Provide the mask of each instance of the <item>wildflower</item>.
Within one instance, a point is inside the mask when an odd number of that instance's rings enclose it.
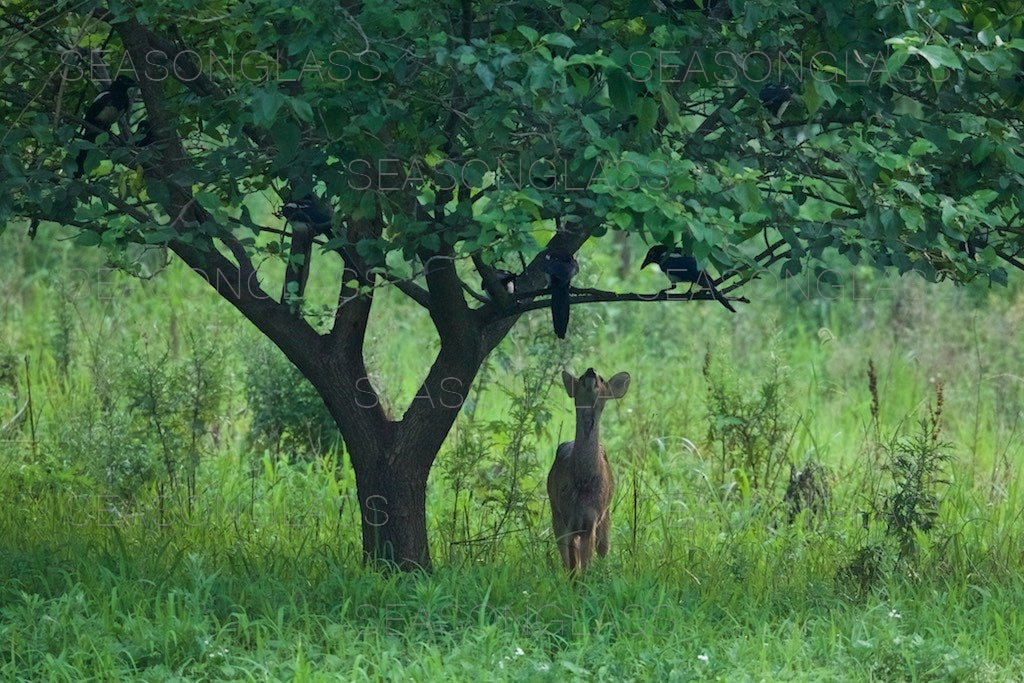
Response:
[[[902,615],[895,609],[891,609],[888,616],[891,618],[896,619],[901,619]]]
[[[702,661],[703,662],[709,662],[709,657],[706,653],[702,653],[697,656],[698,660]]]

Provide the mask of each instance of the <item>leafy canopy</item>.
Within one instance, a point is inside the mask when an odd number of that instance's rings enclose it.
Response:
[[[518,271],[558,230],[582,239],[617,229],[641,234],[649,243],[682,241],[739,283],[772,266],[794,274],[836,251],[851,261],[962,281],[981,275],[1001,283],[1023,247],[1021,117],[1024,108],[1022,3],[916,2],[671,1],[579,3],[552,1],[446,3],[252,0],[244,3],[158,0],[72,3],[10,0],[1,19],[0,225],[14,219],[51,220],[80,227],[79,243],[120,250],[130,243],[168,244],[187,260],[222,249],[238,264],[256,252],[277,250],[276,221],[256,221],[257,209],[315,191],[335,207],[335,232],[325,244],[390,283],[416,278],[433,254],[454,258],[471,290],[469,259]],[[98,89],[92,78],[131,73],[142,85],[134,113],[91,143],[82,140],[83,111]],[[766,83],[788,83],[795,97],[777,119],[757,97]],[[133,145],[132,132],[145,115],[157,133],[155,145]],[[91,149],[85,177],[72,178],[78,150]]]

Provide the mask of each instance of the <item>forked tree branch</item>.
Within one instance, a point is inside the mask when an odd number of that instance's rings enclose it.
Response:
[[[239,262],[237,266],[216,249],[211,241],[205,250],[178,239],[170,239],[167,246],[196,272],[202,275],[212,287],[285,351],[294,362],[308,372],[314,372],[308,361],[309,351],[320,343],[320,336],[306,321],[263,292],[256,281],[256,271],[244,248],[232,234],[218,235]],[[206,213],[197,205],[191,192],[169,178],[174,175],[187,171],[187,160],[160,82],[142,78],[138,82],[153,131],[164,143],[163,164],[149,166],[143,170],[148,177],[166,183],[170,191],[169,203],[163,207],[167,215],[176,216],[176,231],[183,232],[188,229],[182,224],[203,222]],[[133,18],[117,26],[126,50],[136,63],[143,63],[151,46],[148,42],[149,32]],[[145,215],[133,209],[130,214],[138,219]]]

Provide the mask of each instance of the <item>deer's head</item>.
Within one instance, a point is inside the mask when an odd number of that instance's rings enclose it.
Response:
[[[605,403],[610,399],[619,399],[625,395],[630,381],[630,375],[626,372],[620,372],[606,381],[595,372],[593,368],[588,368],[579,378],[575,378],[571,373],[563,371],[562,375],[565,388],[569,396],[574,399],[577,410],[583,409],[590,410],[600,413],[603,409]]]

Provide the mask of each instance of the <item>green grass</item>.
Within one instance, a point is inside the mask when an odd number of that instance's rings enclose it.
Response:
[[[146,283],[104,273],[99,253],[28,242],[13,229],[1,237],[0,368],[5,357],[14,379],[0,385],[0,426],[25,403],[31,379],[33,415],[0,443],[0,674],[3,680],[147,679],[332,680],[1020,680],[1024,665],[1018,646],[1024,600],[1024,494],[1021,487],[1024,339],[1012,333],[1024,323],[1024,298],[1018,277],[1008,291],[933,285],[850,271],[860,287],[832,302],[762,281],[745,292],[754,302],[732,317],[714,303],[614,305],[575,308],[568,343],[554,343],[544,310],[530,315],[495,353],[431,476],[429,517],[435,573],[387,577],[361,567],[353,478],[343,452],[289,463],[288,449],[245,445],[251,417],[243,384],[260,335],[180,266]],[[601,431],[617,479],[611,555],[576,585],[558,567],[543,484],[556,444],[573,433],[573,407],[554,378],[563,362],[577,373],[592,365],[605,377],[624,369],[634,377],[628,396],[607,409]],[[819,460],[834,473],[832,514],[818,525],[780,524],[782,482],[750,491],[719,467],[721,444],[709,439],[708,382],[724,383],[751,397],[773,374],[780,371],[791,461]],[[862,522],[891,489],[881,445],[926,418],[938,384],[943,386],[942,436],[952,456],[936,528],[918,535],[912,556],[900,559],[882,518]],[[195,441],[195,493],[166,479],[161,450],[147,451],[152,413],[123,393],[166,357],[167,368],[186,368],[210,346],[220,351],[216,375],[222,391]],[[385,290],[370,322],[371,373],[397,412],[413,397],[435,343],[426,315]],[[622,288],[660,286],[655,274],[615,275],[612,255],[588,252],[582,279]],[[866,372],[869,358],[877,369],[880,416],[876,433]],[[117,406],[105,419],[95,405],[108,393]],[[310,288],[328,302],[327,277]],[[124,429],[103,441],[98,424]],[[183,427],[157,407],[161,426]]]

